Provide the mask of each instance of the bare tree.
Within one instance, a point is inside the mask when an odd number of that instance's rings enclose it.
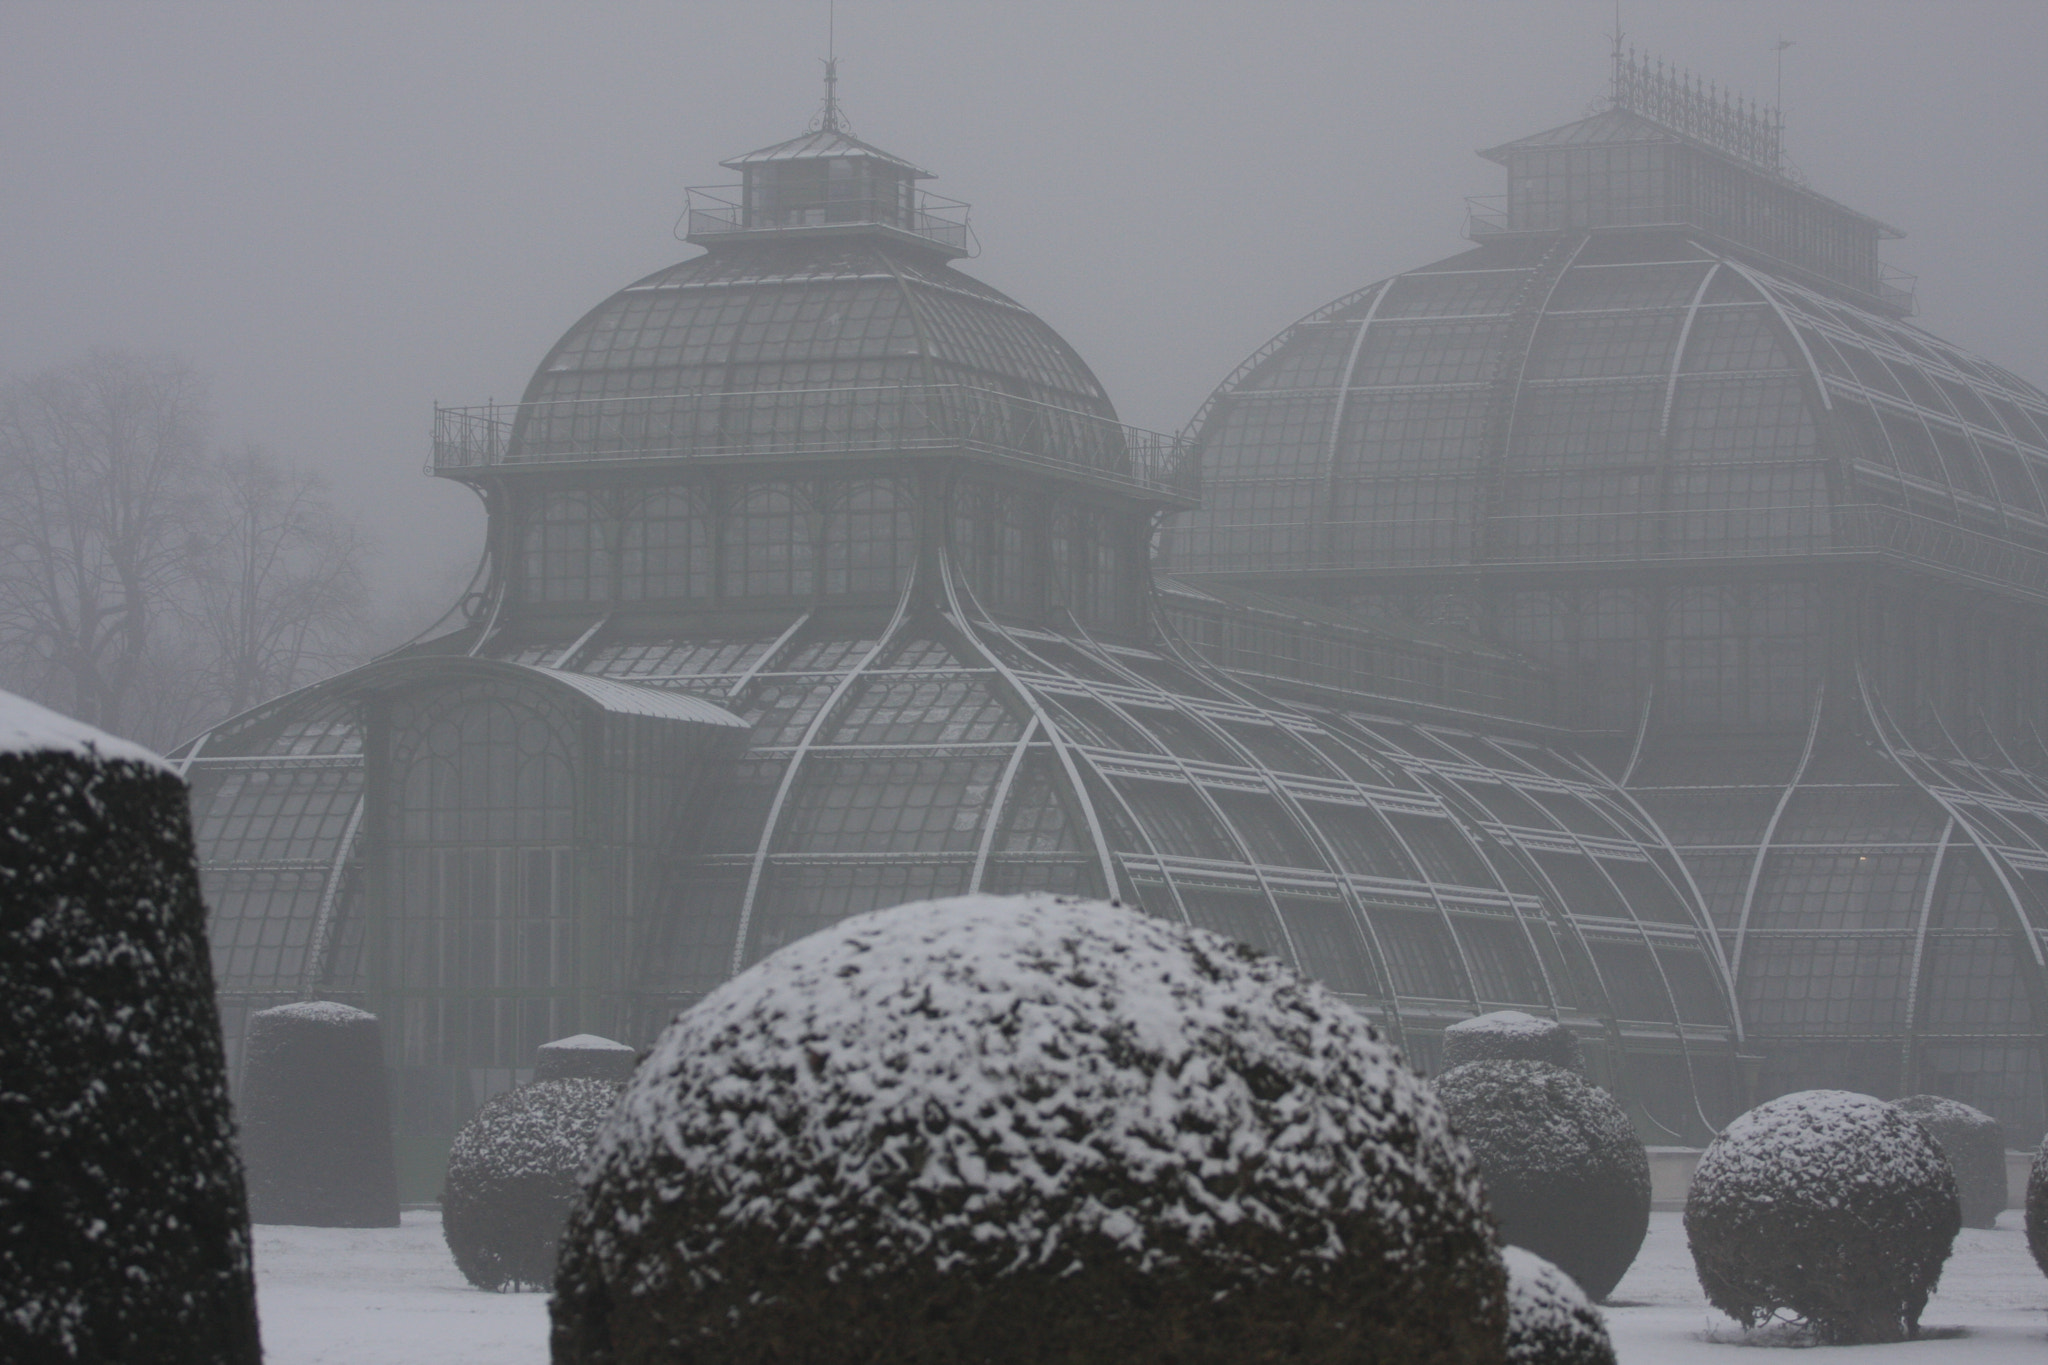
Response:
[[[355,527],[335,514],[323,480],[313,473],[285,469],[267,450],[247,445],[212,462],[205,549],[196,574],[196,616],[206,690],[221,715],[233,714],[309,679],[309,674],[338,666],[359,650],[367,603],[364,575],[365,543]]]
[[[193,532],[205,440],[205,389],[186,367],[174,361],[97,350],[80,361],[9,383],[0,397],[0,621],[0,665],[9,686],[103,728],[163,743],[168,736],[151,733],[141,693],[165,644],[159,634],[175,613],[200,545]]]
[[[111,731],[165,748],[203,726],[307,680],[314,669],[339,666],[360,650],[365,613],[364,542],[354,527],[337,515],[318,476],[292,470],[258,447],[208,457],[204,385],[179,362],[99,350],[78,361],[0,386],[0,684]]]

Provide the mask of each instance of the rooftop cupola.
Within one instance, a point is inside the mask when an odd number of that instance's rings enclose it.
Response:
[[[1506,197],[1473,200],[1468,229],[1475,241],[1506,235],[1667,226],[1682,227],[1813,283],[1849,292],[1857,303],[1898,317],[1912,310],[1911,279],[1880,262],[1879,241],[1904,235],[1881,221],[1814,192],[1786,171],[1782,153],[1782,121],[1776,109],[1737,97],[1674,67],[1616,50],[1609,107],[1586,118],[1481,152],[1509,172]]]
[[[932,178],[932,173],[855,137],[837,107],[834,65],[827,63],[827,97],[816,125],[801,135],[719,163],[741,175],[740,184],[690,188],[687,241],[709,248],[767,237],[883,234],[959,257],[974,254],[966,204],[918,189],[918,181]]]

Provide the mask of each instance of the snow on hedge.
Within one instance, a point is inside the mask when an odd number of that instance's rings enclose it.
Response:
[[[635,1050],[627,1045],[592,1034],[579,1034],[541,1044],[535,1051],[534,1080],[544,1080],[583,1077],[623,1083],[632,1074],[637,1058]]]
[[[132,762],[170,772],[168,765],[154,752],[133,742],[108,735],[91,726],[10,693],[0,692],[0,754],[64,753],[88,759]]]
[[[1521,1247],[1508,1246],[1503,1249],[1509,1292],[1508,1327],[1508,1365],[1616,1365],[1616,1355],[1602,1316],[1571,1277],[1549,1261]]]
[[[442,1202],[444,1236],[455,1260],[469,1282],[487,1290],[546,1288],[552,1283],[558,1239],[576,1190],[576,1177],[588,1160],[598,1132],[618,1101],[621,1083],[606,1078],[542,1079],[494,1096],[468,1121],[452,1143]]]
[[[1443,1036],[1443,1068],[1481,1060],[1510,1060],[1543,1062],[1584,1072],[1583,1054],[1575,1035],[1561,1023],[1514,1010],[1502,1010],[1484,1014],[1447,1026]]]
[[[381,1025],[377,1015],[336,1001],[306,1001],[277,1006],[251,1014],[247,1020],[240,1111],[252,1218],[256,1223],[351,1227],[391,1227],[400,1223]]]
[[[1932,1136],[1898,1107],[1870,1096],[1840,1091],[1804,1091],[1776,1098],[1737,1117],[1703,1153],[1689,1189],[1684,1222],[1703,1289],[1713,1305],[1752,1328],[1786,1311],[1806,1320],[1825,1342],[1892,1341],[1911,1338],[1960,1226],[1960,1202],[1951,1166]]]
[[[1438,1095],[1479,1161],[1502,1241],[1528,1249],[1556,1264],[1596,1300],[1610,1295],[1635,1258],[1648,1228],[1652,1187],[1647,1154],[1626,1113],[1609,1093],[1571,1069],[1536,1060],[1483,1060],[1454,1067],[1435,1078]]]
[[[251,1365],[260,1357],[242,1172],[235,1153],[226,1077],[185,788],[154,754],[0,693],[0,1358],[11,1362],[139,1360]]]
[[[1427,1361],[1501,1359],[1504,1287],[1474,1164],[1433,1095],[1357,1012],[1279,963],[1219,937],[1106,904],[1039,895],[926,901],[854,918],[785,947],[675,1020],[639,1068],[600,1144],[565,1241],[554,1306],[557,1361],[628,1360],[707,1351],[726,1359],[942,1357],[965,1342],[991,1359],[1117,1359],[1172,1350],[1184,1361],[1239,1359],[1283,1333],[1306,1351]]]

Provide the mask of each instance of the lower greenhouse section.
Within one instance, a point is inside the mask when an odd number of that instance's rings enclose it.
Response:
[[[2048,781],[2041,766],[2005,752],[1973,757],[1936,723],[1910,737],[1867,684],[1837,696],[1816,690],[1805,732],[1765,744],[1648,741],[1628,788],[1678,846],[1708,905],[1729,962],[1762,1094],[1835,1086],[1886,1096],[1928,1092],[1958,1099],[2000,1117],[2011,1146],[2032,1146],[2043,1132],[2044,933],[2048,933]]]
[[[523,1077],[539,1042],[585,1031],[644,1046],[671,1014],[781,946],[847,915],[927,896],[1031,889],[1106,896],[1225,934],[1292,963],[1380,1022],[1424,1071],[1435,1065],[1444,1026],[1488,1009],[1515,1008],[1564,1020],[1650,1142],[1696,1144],[1764,1094],[1815,1085],[1950,1093],[2002,1116],[2016,1142],[2041,1129],[2041,962],[2033,899],[2048,883],[2048,806],[2026,780],[1872,739],[1845,741],[1867,768],[1845,777],[1825,744],[1640,753],[1630,773],[1520,723],[1457,725],[1441,713],[1327,691],[1278,700],[1191,655],[1166,631],[1140,643],[992,619],[941,565],[941,591],[888,612],[647,620],[567,614],[440,653],[431,645],[310,687],[219,728],[181,756],[193,793],[231,1048],[245,1012],[293,998],[343,998],[383,1017],[402,1135],[424,1189],[449,1135],[480,1102]],[[1882,827],[1843,842],[1851,818]]]

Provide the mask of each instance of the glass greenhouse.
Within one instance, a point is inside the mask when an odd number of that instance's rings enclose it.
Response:
[[[924,171],[855,138],[830,114],[807,135],[728,162],[742,185],[693,194],[694,257],[605,299],[551,349],[517,404],[437,412],[432,472],[476,488],[491,516],[486,558],[454,630],[236,717],[186,748],[230,1039],[247,1011],[311,995],[357,1001],[384,1017],[412,1188],[428,1191],[450,1134],[482,1100],[519,1079],[538,1042],[585,1030],[644,1045],[672,1013],[784,943],[852,913],[929,895],[1035,889],[1106,895],[1222,932],[1297,964],[1383,1023],[1426,1068],[1447,1023],[1506,1006],[1564,1019],[1652,1141],[1695,1143],[1763,1094],[1815,1084],[1939,1090],[1998,1112],[2023,1140],[2041,1127],[2040,937],[2048,883],[2048,775],[2033,728],[2048,399],[1910,326],[1859,242],[1881,226],[1621,104],[1587,124],[1508,146],[1509,207],[1473,221],[1474,250],[1346,297],[1284,332],[1221,387],[1184,438],[1126,428],[1086,364],[1038,317],[953,266],[972,243],[963,207],[923,192]],[[1684,155],[1790,195],[1849,244],[1783,261],[1675,195]]]

